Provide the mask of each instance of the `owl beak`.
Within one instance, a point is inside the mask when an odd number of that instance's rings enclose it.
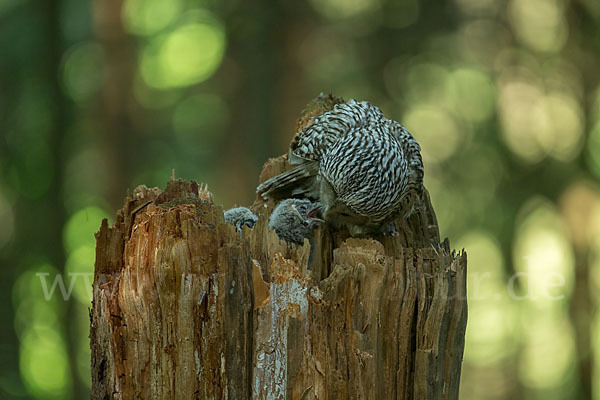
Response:
[[[321,222],[326,222],[321,216],[321,208],[320,206],[316,206],[310,210],[307,214],[307,219],[314,221]]]

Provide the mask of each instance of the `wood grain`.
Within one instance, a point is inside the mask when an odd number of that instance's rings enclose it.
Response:
[[[467,316],[466,289],[466,253],[451,251],[448,239],[441,243],[435,214],[426,190],[419,209],[409,219],[396,222],[397,235],[358,239],[322,226],[303,246],[287,246],[268,227],[268,217],[275,204],[257,198],[251,209],[260,217],[253,229],[244,228],[241,234],[224,222],[223,208],[213,203],[211,193],[194,182],[171,180],[164,191],[141,186],[126,198],[112,228],[104,220],[97,236],[93,307],[91,311],[92,399],[457,399]],[[261,182],[289,168],[284,155],[267,161],[259,178]],[[327,103],[310,104],[304,115],[322,112],[321,106],[332,107],[337,99],[327,97]],[[311,119],[300,117],[298,130]]]

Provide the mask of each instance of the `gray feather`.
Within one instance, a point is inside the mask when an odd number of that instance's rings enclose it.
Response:
[[[243,207],[236,207],[225,211],[224,216],[226,222],[236,227],[237,231],[241,232],[243,226],[249,226],[247,227],[252,228],[258,220],[258,218],[252,211],[247,208]]]
[[[276,198],[291,197],[293,191],[305,188],[305,190],[310,190],[314,183],[314,179],[318,173],[319,163],[314,161],[310,161],[297,166],[264,182],[257,187],[257,193],[261,194],[263,198]]]
[[[279,203],[275,208],[269,219],[269,227],[273,229],[281,240],[298,245],[303,245],[305,238],[311,239],[313,229],[317,226],[318,222],[308,218],[308,213],[318,205],[306,199],[286,199]]]

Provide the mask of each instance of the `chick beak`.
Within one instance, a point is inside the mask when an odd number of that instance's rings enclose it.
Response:
[[[307,214],[307,219],[310,220],[320,222],[327,222],[322,218],[321,217],[321,210],[320,206],[316,206],[310,210]]]

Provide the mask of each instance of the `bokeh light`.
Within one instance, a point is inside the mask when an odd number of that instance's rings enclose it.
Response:
[[[461,137],[461,133],[457,124],[450,114],[442,109],[430,106],[418,106],[420,107],[411,108],[402,118],[404,124],[413,133],[422,146],[422,155],[425,162],[439,163],[444,161],[454,154],[460,143]]]
[[[126,0],[122,9],[122,17],[125,28],[130,32],[134,34],[146,36],[155,34],[172,23],[183,10],[183,2],[180,0],[162,1],[158,0]]]
[[[98,92],[103,82],[104,76],[104,57],[102,48],[99,44],[92,42],[86,42],[75,45],[65,53],[63,64],[63,83],[65,92],[76,102],[84,101],[88,99]]]
[[[524,351],[521,356],[519,375],[523,383],[529,387],[541,389],[554,389],[564,386],[568,379],[575,356],[571,329],[564,304],[568,302],[573,285],[574,271],[574,260],[561,218],[550,202],[542,198],[532,198],[522,207],[514,252],[514,262],[518,275],[520,290],[515,291],[517,298],[521,303],[522,323],[525,334]]]
[[[91,387],[90,364],[83,361],[90,359],[90,350],[87,335],[89,331],[89,317],[87,310],[91,307],[92,295],[92,288],[95,253],[95,241],[94,234],[98,229],[103,219],[108,217],[107,213],[98,207],[88,206],[71,215],[65,226],[63,234],[63,242],[67,257],[63,277],[64,285],[69,296],[68,301],[76,301],[80,304],[70,316],[75,323],[72,329],[77,333],[77,339],[73,346],[76,351],[75,357],[76,365],[71,366],[76,368],[78,377],[87,387]]]
[[[153,37],[143,52],[141,62],[141,74],[146,84],[154,88],[163,89],[185,86],[201,82],[209,78],[216,70],[222,60],[225,48],[225,35],[222,25],[210,14],[204,11],[188,12],[186,21],[169,32]]]
[[[595,228],[591,238],[590,249],[591,253],[589,257],[590,275],[590,291],[593,303],[597,307],[600,303],[600,221],[597,215],[593,219]],[[592,341],[591,346],[592,356],[594,360],[600,359],[600,313],[596,312],[592,317],[591,326],[591,335]],[[596,382],[600,382],[600,369],[596,368],[592,379]],[[594,398],[600,398],[600,388],[594,386]]]
[[[67,255],[81,247],[88,247],[95,248],[95,242],[94,233],[97,232],[104,218],[109,218],[108,213],[95,206],[89,206],[75,213],[70,217],[65,226],[63,236],[63,242]]]
[[[76,352],[76,372],[79,380],[85,384],[87,388],[91,388],[92,383],[91,374],[91,352],[89,339],[90,325],[88,309],[81,307],[77,307],[72,316],[74,323],[74,327],[77,334],[77,341],[74,345]]]
[[[549,201],[537,197],[529,200],[520,211],[522,219],[517,231],[514,252],[514,261],[516,270],[523,274],[522,288],[535,307],[554,307],[558,303],[550,297],[568,297],[572,287],[574,262],[573,256],[561,217]],[[561,277],[564,282],[563,286],[553,289],[547,286],[554,282],[553,276]]]
[[[485,73],[480,70],[469,68],[461,68],[452,72],[452,80],[454,81],[455,93],[455,98],[452,102],[457,111],[464,119],[474,122],[480,122],[484,121],[492,116],[494,108],[495,91],[490,77]]]
[[[51,329],[57,328],[63,310],[59,301],[63,301],[57,284],[54,289],[56,290],[57,296],[50,296],[55,276],[59,273],[54,267],[48,264],[37,264],[35,268],[22,272],[15,281],[12,288],[12,301],[14,306],[17,311],[14,326],[17,336],[21,336],[31,329],[33,321],[39,326]],[[43,284],[45,282],[46,293]]]
[[[565,93],[547,93],[536,83],[520,78],[516,78],[505,81],[500,89],[500,115],[503,128],[504,139],[511,150],[524,160],[533,163],[540,162],[545,156],[550,156],[562,161],[571,161],[576,157],[581,149],[583,137],[583,126],[582,111],[578,102],[572,97]]]
[[[409,69],[405,76],[406,82],[406,87],[403,95],[410,104],[421,103],[425,103],[437,106],[444,106],[454,100],[456,96],[454,82],[448,69],[440,64],[427,62],[420,63],[418,62]]]
[[[593,339],[592,348],[592,357],[597,360],[600,355],[600,315],[598,312],[594,317],[591,326],[591,334]],[[596,368],[593,372],[592,379],[596,382],[600,381],[600,369]],[[595,399],[600,398],[600,390],[594,385],[593,398]],[[600,288],[600,286],[596,286],[596,290]]]
[[[518,319],[516,305],[508,295],[506,288],[507,277],[505,275],[504,260],[497,241],[486,232],[473,231],[458,239],[457,247],[469,249],[469,267],[467,291],[470,317],[472,322],[467,325],[465,361],[471,363],[479,365],[486,365],[498,363],[516,351],[515,341],[516,329],[516,323]]]
[[[352,17],[368,12],[379,9],[381,5],[380,0],[311,0],[311,3],[316,10],[323,15],[333,19],[338,19]]]
[[[66,345],[56,330],[48,329],[33,329],[21,338],[20,357],[21,372],[30,393],[38,398],[51,399],[64,399],[70,394],[69,385],[70,376],[69,373],[69,363],[66,352]]]
[[[16,310],[15,328],[20,338],[20,370],[28,393],[36,398],[47,399],[61,399],[68,398],[71,392],[70,369],[65,342],[61,332],[62,306],[64,305],[63,294],[59,284],[55,281],[58,271],[49,265],[38,265],[37,267],[22,273],[15,283],[13,289],[13,300]],[[41,283],[45,279],[46,287]]]
[[[556,52],[562,49],[566,42],[568,33],[568,27],[564,17],[564,8],[563,1],[559,0],[511,0],[508,12],[509,17],[517,37],[527,46],[534,50],[545,52]]]
[[[90,307],[92,299],[92,286],[95,255],[95,248],[92,246],[81,246],[69,254],[65,267],[65,272],[69,279],[74,281],[73,289],[72,293],[79,302],[86,306]]]
[[[560,203],[563,220],[571,241],[578,250],[585,249],[592,245],[597,238],[600,238],[600,197],[596,183],[580,180],[575,182],[566,189],[561,196]]]
[[[541,315],[534,313],[526,315],[525,345],[520,364],[519,375],[522,381],[526,386],[537,389],[555,389],[565,385],[568,380],[574,360],[574,346],[571,329],[566,318],[545,314]],[[556,397],[550,395],[546,398],[566,398],[558,392]]]

